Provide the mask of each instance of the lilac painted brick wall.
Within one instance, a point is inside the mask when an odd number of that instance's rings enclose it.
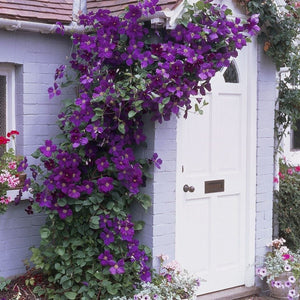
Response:
[[[17,153],[28,156],[40,146],[44,140],[54,135],[58,130],[55,124],[60,105],[58,99],[49,100],[47,91],[49,86],[53,84],[55,70],[59,65],[67,62],[67,57],[70,53],[70,42],[68,37],[65,38],[57,35],[47,35],[20,31],[16,32],[0,31],[0,39],[1,43],[0,52],[0,63],[8,63],[15,67],[16,75],[16,129],[20,131],[20,135],[17,139]],[[24,210],[28,204],[25,200],[18,206],[11,205],[6,214],[0,216],[0,250],[2,254],[0,258],[0,276],[8,277],[18,274],[23,273],[25,269],[22,260],[30,257],[30,252],[28,248],[39,243],[39,227],[43,223],[44,217],[40,215],[28,216]]]
[[[258,47],[258,91],[257,122],[257,182],[256,225],[256,262],[257,266],[262,265],[266,250],[266,244],[270,242],[272,238],[272,221],[273,199],[273,187],[274,165],[274,117],[275,101],[277,97],[276,80],[276,70],[274,65],[266,55],[262,51],[262,47]],[[261,285],[261,281],[257,279],[257,285]]]

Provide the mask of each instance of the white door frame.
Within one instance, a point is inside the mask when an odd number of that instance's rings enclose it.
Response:
[[[248,72],[247,93],[247,151],[246,172],[247,176],[246,201],[246,234],[247,238],[245,247],[246,251],[245,256],[245,279],[244,277],[245,286],[253,286],[255,282],[255,230],[256,208],[256,169],[257,127],[257,42],[254,38],[251,44],[247,45],[249,48],[247,59],[248,68],[246,71]],[[182,193],[182,188],[180,178],[182,164],[179,155],[179,151],[177,151],[177,161],[176,184],[176,220],[178,220],[179,209],[178,208]],[[181,134],[180,130],[182,130],[178,119],[177,128],[179,135]],[[178,232],[179,226],[178,222],[176,222],[176,232]],[[175,258],[177,258],[177,246],[175,246]],[[178,242],[178,237],[176,233],[176,245]],[[181,141],[177,141],[178,144]]]

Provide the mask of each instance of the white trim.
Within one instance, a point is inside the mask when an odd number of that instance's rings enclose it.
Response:
[[[11,201],[9,202],[13,202],[16,196],[18,196],[19,192],[20,189],[16,189],[12,190],[8,190],[6,193],[7,196],[11,198]],[[21,200],[24,201],[22,200],[27,200],[31,197],[34,196],[28,191],[24,192],[22,192],[22,195]]]
[[[255,246],[256,230],[256,177],[257,159],[256,155],[257,149],[257,42],[254,37],[251,43],[247,45],[247,76],[247,127],[246,168],[246,180],[247,184],[246,189],[246,202],[245,213],[246,217],[245,224],[245,249],[244,280],[245,286],[250,287],[255,285],[255,258],[256,250]],[[176,187],[182,187],[184,183],[181,179],[180,175],[182,164],[180,156],[180,151],[177,147],[177,168]],[[178,213],[180,194],[180,188],[176,188],[176,220],[178,220]],[[177,138],[179,142],[182,135],[182,127],[177,126]],[[176,232],[178,232],[180,223],[176,222]],[[177,255],[177,246],[175,246],[175,258]],[[179,244],[178,237],[176,234],[176,244]]]
[[[12,130],[16,130],[16,120],[15,113],[16,115],[15,104],[15,70],[14,65],[0,63],[0,74],[1,76],[5,76],[7,78],[6,83],[6,132],[8,132]],[[7,144],[7,148],[13,148],[15,151],[15,143],[11,142]]]
[[[252,43],[248,44],[249,49],[248,54],[248,109],[247,140],[247,190],[246,213],[247,211],[246,234],[247,237],[246,242],[246,252],[245,259],[246,257],[245,284],[247,287],[254,286],[255,282],[255,246],[256,224],[256,171],[257,161],[256,157],[257,137],[257,40],[253,37]]]

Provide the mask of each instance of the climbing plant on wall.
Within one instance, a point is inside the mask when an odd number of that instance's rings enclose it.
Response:
[[[32,155],[41,162],[30,166],[33,173],[31,185],[36,209],[47,213],[47,220],[41,231],[41,243],[39,248],[33,248],[33,262],[48,275],[49,288],[37,291],[51,299],[110,299],[113,295],[130,296],[141,281],[150,281],[149,251],[134,238],[135,231],[142,229],[142,223],[133,221],[130,215],[130,205],[137,202],[146,209],[151,205],[150,197],[142,193],[141,188],[146,185],[151,164],[159,168],[162,162],[155,152],[152,158],[137,159],[135,150],[143,146],[146,140],[143,117],[150,114],[152,121],[164,122],[183,111],[184,116],[191,107],[190,96],[197,97],[196,111],[201,111],[202,97],[209,91],[211,78],[224,67],[229,66],[231,57],[236,57],[239,52],[259,29],[257,15],[252,16],[246,21],[231,17],[231,12],[227,7],[214,4],[208,0],[185,6],[183,15],[174,29],[154,29],[141,17],[152,15],[161,9],[157,4],[158,0],[147,0],[136,5],[130,5],[122,16],[114,16],[106,9],[80,16],[80,23],[85,29],[84,33],[73,33],[72,38],[74,48],[69,67],[61,66],[56,71],[54,85],[48,89],[50,99],[61,93],[61,87],[71,84],[78,86],[77,98],[65,100],[63,108],[58,117],[61,134],[54,140],[49,139]],[[64,27],[60,24],[58,31],[63,34]]]
[[[300,77],[299,73],[300,65],[300,45],[299,41],[300,31],[300,2],[297,0],[286,0],[284,5],[279,5],[280,1],[270,0],[237,0],[246,10],[250,14],[259,14],[259,25],[262,29],[259,34],[259,39],[262,43],[265,54],[269,56],[275,64],[278,70],[284,68],[288,71],[280,74],[279,89],[279,93],[277,101],[278,107],[276,111],[276,131],[278,138],[278,147],[280,146],[280,142],[286,131],[289,126],[293,127],[300,118]]]

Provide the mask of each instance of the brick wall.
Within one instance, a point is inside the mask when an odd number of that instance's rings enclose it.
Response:
[[[17,32],[0,31],[0,68],[2,63],[8,63],[15,68],[16,80],[15,84],[16,90],[16,129],[21,132],[17,139],[17,153],[28,156],[40,146],[45,140],[55,135],[58,129],[55,124],[58,111],[60,106],[59,99],[48,99],[48,87],[53,84],[55,70],[61,64],[65,64],[67,61],[66,57],[70,54],[70,42],[68,37],[63,37],[55,35],[45,35],[19,31]],[[8,277],[18,274],[23,273],[25,269],[22,261],[30,256],[30,252],[28,248],[39,243],[39,227],[43,223],[44,217],[39,215],[29,216],[24,211],[27,205],[27,201],[22,201],[19,206],[11,205],[8,210],[4,215],[0,215],[0,249],[1,253],[0,262],[0,276]],[[65,93],[63,97],[69,96]],[[71,93],[70,89],[67,93]]]
[[[261,45],[258,48],[258,95],[257,118],[257,184],[256,191],[257,195],[256,210],[256,265],[260,266],[263,262],[266,251],[266,244],[272,240],[273,188],[274,160],[274,117],[275,101],[277,97],[276,80],[276,70],[274,65],[267,56],[263,53]],[[257,285],[261,285],[261,282],[258,278]]]

